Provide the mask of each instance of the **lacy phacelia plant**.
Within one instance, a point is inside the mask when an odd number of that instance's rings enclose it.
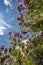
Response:
[[[11,33],[13,32],[9,32],[9,36],[10,42],[12,46],[12,47],[8,49],[4,49],[3,45],[1,49],[0,47],[0,60],[1,58],[0,63],[1,65],[5,64],[3,65],[43,65],[43,0],[17,0],[19,4],[18,6],[18,10],[20,14],[20,15],[17,19],[20,26],[20,28],[21,32],[19,33],[17,32],[13,33],[15,32]],[[26,34],[29,32],[31,33],[30,36]],[[1,50],[4,50],[4,54],[2,53],[3,51]]]

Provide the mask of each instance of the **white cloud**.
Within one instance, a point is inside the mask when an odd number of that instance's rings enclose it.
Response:
[[[13,17],[10,19],[13,21],[16,19]]]
[[[3,32],[3,30],[7,28],[3,26],[0,26],[0,35],[1,35],[5,34]]]
[[[5,23],[7,22],[1,19],[0,20],[0,25],[3,25],[7,27],[8,28],[13,28],[13,26],[12,26],[7,23]]]
[[[14,21],[16,19],[13,17],[11,18],[9,18],[8,21]]]
[[[6,29],[6,27],[2,26],[0,26],[0,31],[2,29]]]
[[[12,26],[7,23],[5,23],[7,22],[2,19],[0,19],[0,35],[3,35],[5,33],[3,31],[8,28],[14,28]]]
[[[11,6],[9,7],[13,8],[12,4],[12,0],[4,0],[4,4],[7,6]]]
[[[0,35],[3,35],[3,30],[0,29]]]
[[[3,31],[8,28],[12,28],[12,26],[6,23],[7,22],[1,19],[0,20],[0,35],[3,35],[4,34]],[[6,27],[5,28],[5,26],[6,26]]]
[[[4,18],[3,17],[2,13],[0,11],[0,19]]]
[[[7,9],[6,7],[6,13],[10,12],[9,11],[8,7]]]

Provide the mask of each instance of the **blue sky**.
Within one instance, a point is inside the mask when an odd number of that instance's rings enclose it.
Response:
[[[20,32],[20,28],[18,23],[17,18],[19,15],[19,13],[17,9],[18,5],[17,0],[0,0],[0,46],[5,45],[5,47],[9,47],[10,46],[9,37],[8,33],[11,32]],[[30,34],[28,35],[31,36],[30,33],[30,32],[26,34]],[[23,36],[24,36],[24,35],[23,34]]]
[[[9,41],[9,37],[8,32],[12,31],[13,33],[13,31],[16,32],[20,32],[20,30],[19,25],[17,21],[17,17],[19,16],[19,13],[17,9],[18,4],[16,0],[0,0],[0,47],[2,45],[6,45],[4,46],[9,47],[10,45]]]

